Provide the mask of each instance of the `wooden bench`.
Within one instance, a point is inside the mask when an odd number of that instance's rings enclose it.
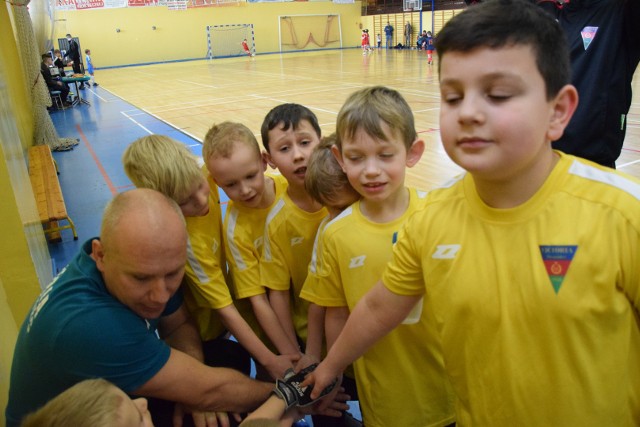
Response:
[[[78,239],[74,223],[68,215],[57,175],[57,171],[49,145],[38,145],[28,149],[29,174],[41,222],[43,224],[45,234],[49,236],[51,241],[61,241],[59,231],[66,229],[72,229],[74,240]],[[68,225],[60,225],[58,221],[66,221]]]

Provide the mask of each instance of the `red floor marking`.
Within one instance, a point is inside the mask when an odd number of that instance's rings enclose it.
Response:
[[[105,170],[88,140],[81,129],[80,125],[77,124],[75,127],[79,133],[82,140],[89,152],[93,158],[104,180],[107,185],[113,196],[115,196],[118,192]]]

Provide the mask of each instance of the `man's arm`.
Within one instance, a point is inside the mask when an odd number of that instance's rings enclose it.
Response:
[[[158,373],[133,393],[137,395],[155,397],[180,403],[201,411],[216,411],[243,412],[254,409],[266,399],[273,388],[272,384],[255,381],[233,369],[208,367],[202,363],[203,357],[200,337],[183,304],[177,311],[168,316],[163,317],[159,323],[160,336],[172,347],[169,359]]]
[[[342,373],[345,368],[359,357],[376,342],[403,321],[422,295],[406,296],[395,294],[386,288],[380,280],[358,303],[349,317],[342,332],[324,360],[315,371],[310,374],[302,385],[314,384],[314,389],[311,395],[313,399],[338,376]]]
[[[175,312],[168,316],[165,316],[160,319],[158,326],[160,337],[171,347],[187,354],[199,361],[203,363],[204,359],[201,340],[197,330],[184,304],[183,304]]]
[[[266,400],[273,389],[273,384],[256,381],[233,369],[208,367],[187,354],[175,349],[171,349],[171,353],[168,361],[158,373],[132,394],[154,397],[177,402],[202,411],[212,411],[219,412],[223,411],[240,413],[253,410]]]

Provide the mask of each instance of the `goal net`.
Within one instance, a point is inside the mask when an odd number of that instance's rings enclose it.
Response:
[[[255,44],[253,24],[230,24],[228,25],[214,25],[206,27],[207,35],[207,46],[208,50],[207,55],[208,59],[247,55],[243,47],[243,42],[246,38],[248,48],[251,54],[255,56]]]
[[[280,52],[306,50],[342,48],[342,39],[340,19],[340,15],[292,15],[279,17],[280,47]]]

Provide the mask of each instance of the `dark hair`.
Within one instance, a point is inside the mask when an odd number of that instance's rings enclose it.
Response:
[[[524,45],[531,46],[539,72],[545,82],[547,99],[555,97],[562,87],[571,82],[571,73],[568,44],[563,30],[553,17],[537,6],[525,0],[490,0],[471,6],[448,22],[440,32],[435,42],[436,51],[441,59],[449,52],[468,52],[481,47],[496,49],[507,46]]]
[[[52,57],[50,53],[45,53],[41,55],[42,62],[43,61],[46,59],[52,59]]]
[[[282,104],[272,109],[266,116],[261,127],[261,134],[263,145],[266,151],[269,152],[269,131],[283,123],[282,129],[286,131],[291,127],[296,130],[301,121],[306,120],[310,123],[320,139],[321,135],[321,130],[316,117],[314,113],[306,107],[298,104],[290,103]]]

